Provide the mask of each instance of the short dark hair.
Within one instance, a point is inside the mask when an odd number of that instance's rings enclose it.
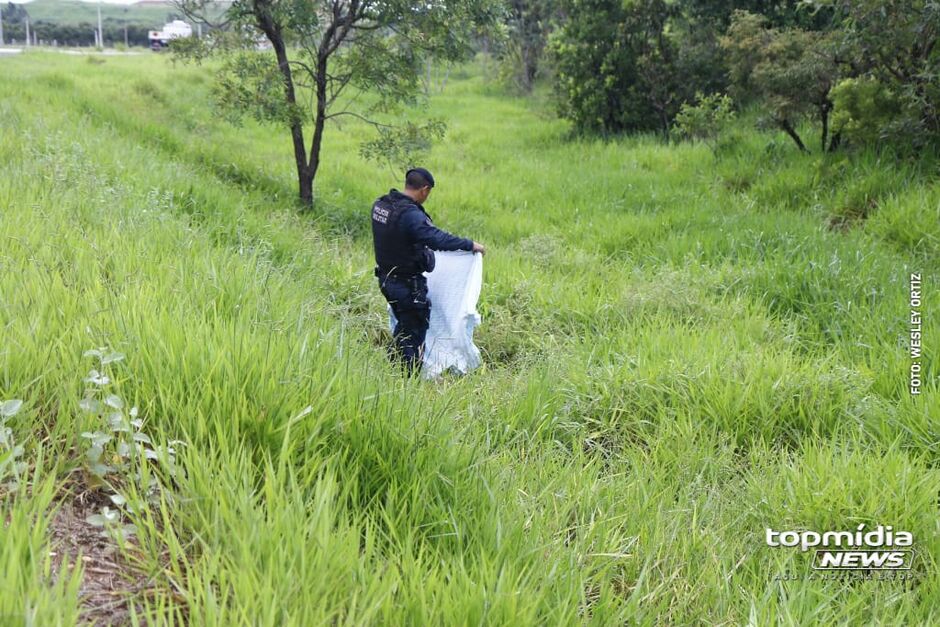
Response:
[[[413,189],[420,189],[427,186],[433,188],[434,186],[434,179],[430,172],[424,168],[411,168],[406,174],[405,183],[406,188]]]

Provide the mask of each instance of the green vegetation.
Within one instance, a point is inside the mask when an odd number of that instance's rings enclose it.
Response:
[[[410,0],[388,0],[378,3],[353,1],[343,5],[332,0],[274,3],[269,0],[251,0],[233,5],[224,15],[230,27],[209,33],[204,39],[188,38],[176,40],[171,48],[182,59],[199,61],[211,56],[222,56],[224,62],[216,74],[215,93],[218,106],[236,120],[249,116],[260,122],[266,122],[290,132],[300,201],[308,206],[313,204],[313,186],[321,161],[320,154],[327,122],[345,116],[368,123],[376,129],[379,138],[364,145],[361,152],[391,165],[409,167],[431,141],[444,135],[442,122],[432,119],[422,123],[412,119],[397,123],[388,116],[401,113],[403,105],[415,105],[421,94],[418,87],[425,65],[433,59],[452,63],[472,58],[472,36],[477,30],[493,28],[500,10],[499,0],[451,0],[416,9]],[[207,7],[215,6],[210,0],[185,0],[179,6],[197,21],[204,21]],[[274,55],[257,53],[257,41],[261,38],[270,45]]]
[[[708,96],[698,93],[696,105],[683,104],[676,117],[672,133],[677,138],[703,141],[717,153],[719,146],[719,138],[735,117],[731,99],[726,95],[715,94]]]
[[[159,56],[117,57],[94,63],[65,55],[29,53],[0,60],[0,401],[23,400],[6,408],[1,485],[0,616],[29,616],[29,624],[71,625],[82,608],[77,593],[95,573],[81,564],[56,576],[49,511],[81,498],[111,508],[93,521],[121,533],[119,555],[146,585],[131,588],[131,613],[152,625],[468,624],[937,623],[940,585],[937,493],[940,489],[940,404],[938,400],[940,209],[936,154],[913,162],[875,151],[802,154],[782,132],[752,131],[751,119],[732,123],[736,139],[714,154],[705,144],[668,145],[645,135],[616,141],[576,139],[538,103],[492,93],[473,67],[454,72],[430,108],[450,129],[426,160],[439,182],[428,206],[437,223],[488,244],[478,337],[487,367],[464,378],[433,384],[401,380],[384,356],[385,305],[373,280],[368,203],[401,177],[363,162],[355,149],[371,130],[350,120],[325,135],[315,208],[299,215],[294,208],[295,170],[286,137],[250,122],[233,129],[212,108],[207,67],[180,67]],[[917,555],[912,581],[778,580],[809,573],[809,555],[764,545],[764,529],[850,530],[862,523],[912,531]],[[924,273],[924,388],[917,398],[908,394],[908,276]],[[142,446],[125,456],[128,437]]]
[[[539,22],[541,34],[551,31],[549,47],[555,70],[558,111],[582,132],[608,134],[657,129],[667,134],[683,104],[699,99],[694,95],[730,92],[739,106],[757,105],[764,111],[766,122],[786,132],[802,152],[810,150],[796,127],[811,120],[819,125],[821,150],[832,151],[843,143],[888,142],[909,150],[940,142],[940,4],[929,0],[784,0],[780,2],[689,0],[560,0],[561,8],[554,20]],[[893,100],[895,106],[870,117],[847,122],[834,95],[841,92],[842,99],[856,103],[852,115],[878,108],[864,99]],[[551,8],[551,0],[517,0],[527,7]],[[517,55],[504,55],[504,63],[518,66]],[[535,41],[516,28],[516,38]]]

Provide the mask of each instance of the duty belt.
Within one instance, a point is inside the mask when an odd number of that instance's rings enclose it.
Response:
[[[414,272],[404,272],[397,268],[393,268],[387,271],[375,265],[374,272],[375,276],[380,279],[387,279],[389,278],[401,280],[412,280],[419,277],[423,277],[423,275],[420,271]]]

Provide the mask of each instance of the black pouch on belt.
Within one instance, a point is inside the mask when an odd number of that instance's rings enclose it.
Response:
[[[429,273],[433,271],[435,267],[436,261],[434,253],[431,249],[423,245],[418,245],[418,255],[420,259],[419,264],[423,272],[427,272]]]

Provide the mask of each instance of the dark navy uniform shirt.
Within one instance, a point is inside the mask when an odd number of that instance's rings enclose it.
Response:
[[[432,220],[421,205],[396,189],[392,189],[389,193],[376,200],[372,209],[372,226],[376,263],[381,273],[388,274],[416,275],[425,270],[424,261],[427,249],[444,251],[463,250],[471,251],[473,247],[472,240],[453,235],[434,226]]]

